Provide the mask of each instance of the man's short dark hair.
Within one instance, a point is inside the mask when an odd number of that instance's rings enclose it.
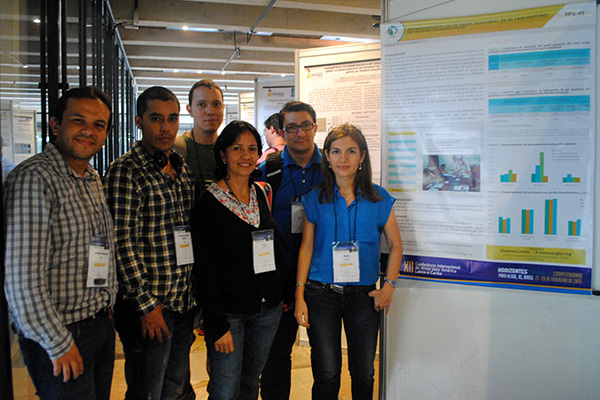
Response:
[[[312,122],[316,124],[316,113],[312,106],[303,102],[297,101],[292,101],[285,104],[279,113],[279,121],[281,129],[285,129],[284,125],[285,113],[290,112],[297,112],[304,111],[308,112],[311,116],[313,120]]]
[[[188,95],[189,105],[192,105],[193,99],[193,94],[195,90],[199,87],[204,87],[208,89],[216,89],[221,93],[221,97],[223,101],[223,92],[221,88],[213,81],[209,79],[205,79],[197,82],[192,86],[190,90]]]
[[[59,124],[61,124],[63,115],[67,107],[68,99],[97,99],[103,102],[107,107],[109,111],[109,119],[107,122],[107,132],[110,131],[112,123],[112,102],[110,96],[102,91],[101,89],[95,86],[85,86],[83,87],[73,88],[64,93],[58,100],[53,111],[50,116],[55,118]]]
[[[136,105],[137,111],[137,116],[142,117],[148,108],[148,102],[152,100],[171,101],[176,101],[179,111],[180,107],[180,104],[178,99],[173,92],[166,88],[159,86],[154,86],[147,89],[138,97]]]
[[[264,123],[265,128],[270,129],[268,128],[273,128],[278,132],[278,134],[281,129],[281,124],[280,126],[279,119],[280,115],[279,113],[275,113],[270,116]]]

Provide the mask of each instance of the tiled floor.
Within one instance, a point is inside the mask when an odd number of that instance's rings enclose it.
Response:
[[[310,366],[310,348],[298,345],[294,347],[292,360],[292,388],[291,399],[296,400],[310,399],[310,395],[312,383],[312,374]],[[206,388],[209,379],[206,370],[206,347],[202,337],[198,337],[192,348],[191,355],[191,365],[192,383],[198,400],[208,399]],[[20,355],[18,346],[15,342],[12,349],[13,361],[13,375],[15,394],[15,400],[30,400],[37,399],[34,389]],[[113,379],[111,399],[123,399],[126,388],[123,370],[124,360],[120,343],[117,343],[115,368]],[[344,354],[343,360],[342,385],[339,396],[340,400],[351,400],[350,380],[347,368],[347,358]],[[376,362],[375,369],[375,378],[376,392],[378,386],[378,366]],[[377,392],[373,396],[377,399]]]

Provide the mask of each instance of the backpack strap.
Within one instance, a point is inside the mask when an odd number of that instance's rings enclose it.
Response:
[[[262,192],[267,203],[269,208],[269,210],[272,214],[272,193],[271,186],[266,182],[262,182],[256,181],[258,182],[254,182]]]
[[[274,192],[278,192],[277,191],[281,183],[283,170],[282,163],[282,151],[277,151],[267,155],[266,162],[266,179],[269,184]]]

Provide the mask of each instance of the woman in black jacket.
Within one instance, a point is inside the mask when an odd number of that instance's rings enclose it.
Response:
[[[280,275],[276,267],[279,255],[275,244],[279,235],[263,189],[253,182],[252,176],[258,158],[262,153],[260,135],[253,126],[243,121],[234,121],[227,126],[216,141],[214,151],[217,165],[216,176],[218,181],[210,185],[196,202],[192,216],[192,232],[195,263],[194,268],[196,292],[203,308],[205,337],[210,368],[210,380],[208,385],[209,399],[258,399],[259,376],[265,364],[282,313],[282,295]]]

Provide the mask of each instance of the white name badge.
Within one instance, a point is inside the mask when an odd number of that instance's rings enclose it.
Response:
[[[110,247],[105,238],[96,236],[91,238],[89,250],[88,270],[87,277],[87,287],[108,287],[110,251]]]
[[[253,265],[255,274],[273,271],[276,271],[274,253],[274,232],[273,228],[268,230],[264,230],[252,232],[253,252]]]
[[[189,226],[174,226],[174,236],[176,252],[176,256],[177,266],[180,266],[194,263],[194,258],[192,242],[190,228]]]
[[[293,201],[291,204],[291,233],[293,234],[298,233],[302,233],[303,227],[303,222],[305,213],[303,205],[300,201]]]
[[[334,271],[334,282],[356,282],[360,281],[359,256],[359,247],[358,242],[334,242],[332,244]]]

